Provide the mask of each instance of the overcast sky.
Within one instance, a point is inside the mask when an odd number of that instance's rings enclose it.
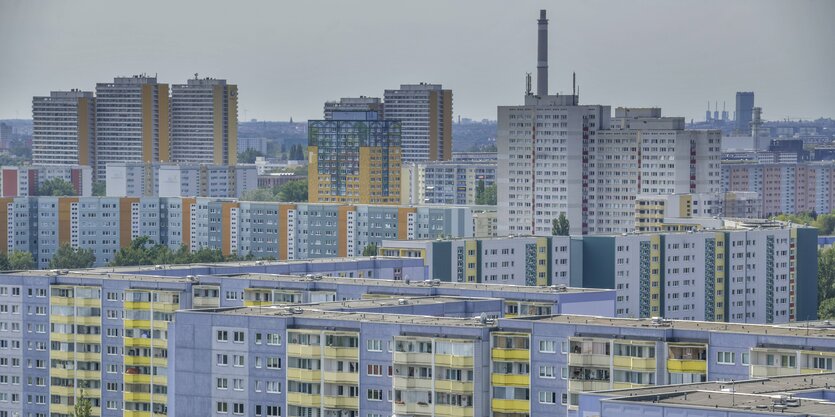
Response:
[[[93,90],[96,83],[139,73],[158,74],[159,82],[182,83],[196,72],[239,84],[239,119],[279,120],[321,118],[322,102],[344,96],[382,96],[383,90],[403,83],[432,82],[454,90],[454,116],[496,119],[496,106],[519,104],[523,100],[525,72],[536,73],[536,21],[540,7],[548,10],[550,21],[550,92],[571,92],[571,71],[577,71],[582,103],[621,106],[661,106],[666,114],[702,119],[708,101],[726,101],[732,115],[735,91],[753,91],[766,119],[835,117],[835,0],[587,1],[447,0],[375,1],[174,1],[0,0],[0,118],[31,118],[31,97],[73,88]]]

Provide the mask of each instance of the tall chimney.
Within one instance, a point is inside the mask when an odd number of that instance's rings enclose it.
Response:
[[[537,95],[541,97],[548,95],[548,21],[546,17],[546,10],[540,10],[540,17],[538,21],[538,52],[537,75]]]

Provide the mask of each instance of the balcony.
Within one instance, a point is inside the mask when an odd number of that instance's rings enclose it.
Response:
[[[68,306],[91,307],[97,307],[101,306],[101,299],[81,298],[74,298],[58,297],[54,296],[50,298],[50,305],[59,306]]]
[[[491,403],[493,412],[514,413],[530,413],[530,400],[502,399],[492,399]]]
[[[394,388],[397,389],[412,391],[413,390],[432,390],[432,378],[416,378],[398,377],[394,377]]]
[[[321,358],[321,347],[317,345],[309,345],[295,344],[291,343],[287,345],[287,356],[310,358]]]
[[[501,374],[493,373],[491,379],[493,385],[504,386],[530,386],[530,374]]]
[[[431,353],[405,352],[394,352],[394,357],[393,359],[394,363],[405,364],[428,365],[432,365],[433,357]]]
[[[355,372],[356,373],[346,372],[338,372],[335,371],[331,372],[324,372],[324,382],[327,383],[346,384],[350,384],[357,385],[359,382],[359,374]]]
[[[644,384],[640,384],[625,382],[613,382],[612,385],[612,389],[630,389],[641,388],[650,386],[652,385]]]
[[[466,407],[453,405],[447,405],[435,404],[435,416],[440,417],[474,417],[474,408],[471,406]]]
[[[707,363],[705,360],[693,359],[667,359],[667,371],[677,373],[706,373]]]
[[[433,415],[433,408],[432,404],[424,403],[402,403],[394,402],[394,410],[395,414],[400,415],[408,415],[431,416]]]
[[[324,355],[326,358],[341,359],[357,359],[359,356],[359,352],[358,348],[354,347],[338,347],[326,346],[324,349]]]
[[[606,380],[568,380],[568,391],[577,393],[580,392],[609,390],[611,389],[611,385],[610,381]]]
[[[528,349],[513,349],[493,348],[491,354],[492,360],[509,361],[521,361],[528,362],[530,353]]]
[[[613,363],[616,368],[635,370],[656,370],[656,358],[647,358],[623,356],[613,356]]]
[[[578,354],[572,353],[568,355],[568,361],[569,365],[586,367],[587,366],[608,367],[611,365],[612,359],[609,355],[593,354]]]
[[[435,354],[435,365],[439,366],[457,368],[472,368],[474,363],[473,356],[460,356],[440,354]]]
[[[323,404],[325,408],[348,409],[359,409],[359,397],[339,396],[323,396]]]
[[[321,405],[321,396],[318,394],[310,394],[295,392],[288,392],[287,395],[287,405],[294,405],[304,407],[312,407],[319,408]]]
[[[322,374],[320,370],[312,370],[296,368],[287,368],[287,380],[303,381],[312,382],[320,382]]]
[[[778,376],[795,375],[800,373],[796,367],[786,367],[763,365],[757,365],[753,364],[750,366],[751,376],[754,377],[769,377]]]
[[[474,383],[471,381],[442,380],[441,380],[435,380],[435,390],[438,391],[458,392],[465,393],[472,393],[474,390]]]

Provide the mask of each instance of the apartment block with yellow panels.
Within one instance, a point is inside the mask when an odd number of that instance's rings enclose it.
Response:
[[[72,416],[76,398],[83,395],[91,400],[93,416],[102,416],[102,387],[102,291],[100,286],[72,285],[51,285],[49,289],[50,352],[49,357],[50,379],[49,389],[50,401],[49,414],[54,417]]]
[[[309,201],[313,203],[319,202],[365,204],[400,204],[401,146],[401,130],[399,121],[383,121],[376,112],[344,112],[338,111],[333,113],[330,120],[308,120],[308,145],[309,173],[308,177]]]
[[[131,289],[124,292],[124,388],[124,414],[136,417],[158,417],[167,415],[168,391],[168,326],[173,320],[174,312],[180,308],[181,291]]]
[[[520,333],[492,332],[491,337],[491,366],[492,405],[493,415],[497,417],[526,417],[530,415],[531,381],[530,334]]]
[[[410,336],[396,336],[394,340],[393,366],[394,412],[400,415],[431,416],[474,416],[474,399],[475,371],[474,367],[475,345],[474,340]]]

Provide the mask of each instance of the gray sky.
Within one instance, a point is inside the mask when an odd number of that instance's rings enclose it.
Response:
[[[496,105],[512,105],[522,102],[525,72],[536,72],[536,21],[540,7],[548,9],[550,21],[550,92],[571,92],[571,71],[577,71],[582,103],[621,106],[662,106],[665,114],[703,119],[707,101],[725,101],[732,113],[735,91],[754,91],[765,119],[835,117],[835,0],[588,1],[478,0],[280,1],[65,1],[0,0],[0,118],[31,118],[31,97],[76,87],[87,90],[118,75],[157,73],[161,82],[182,83],[195,72],[239,84],[239,118],[270,120],[321,118],[322,102],[344,96],[382,96],[383,90],[403,83],[436,82],[454,90],[454,116],[496,119]]]

